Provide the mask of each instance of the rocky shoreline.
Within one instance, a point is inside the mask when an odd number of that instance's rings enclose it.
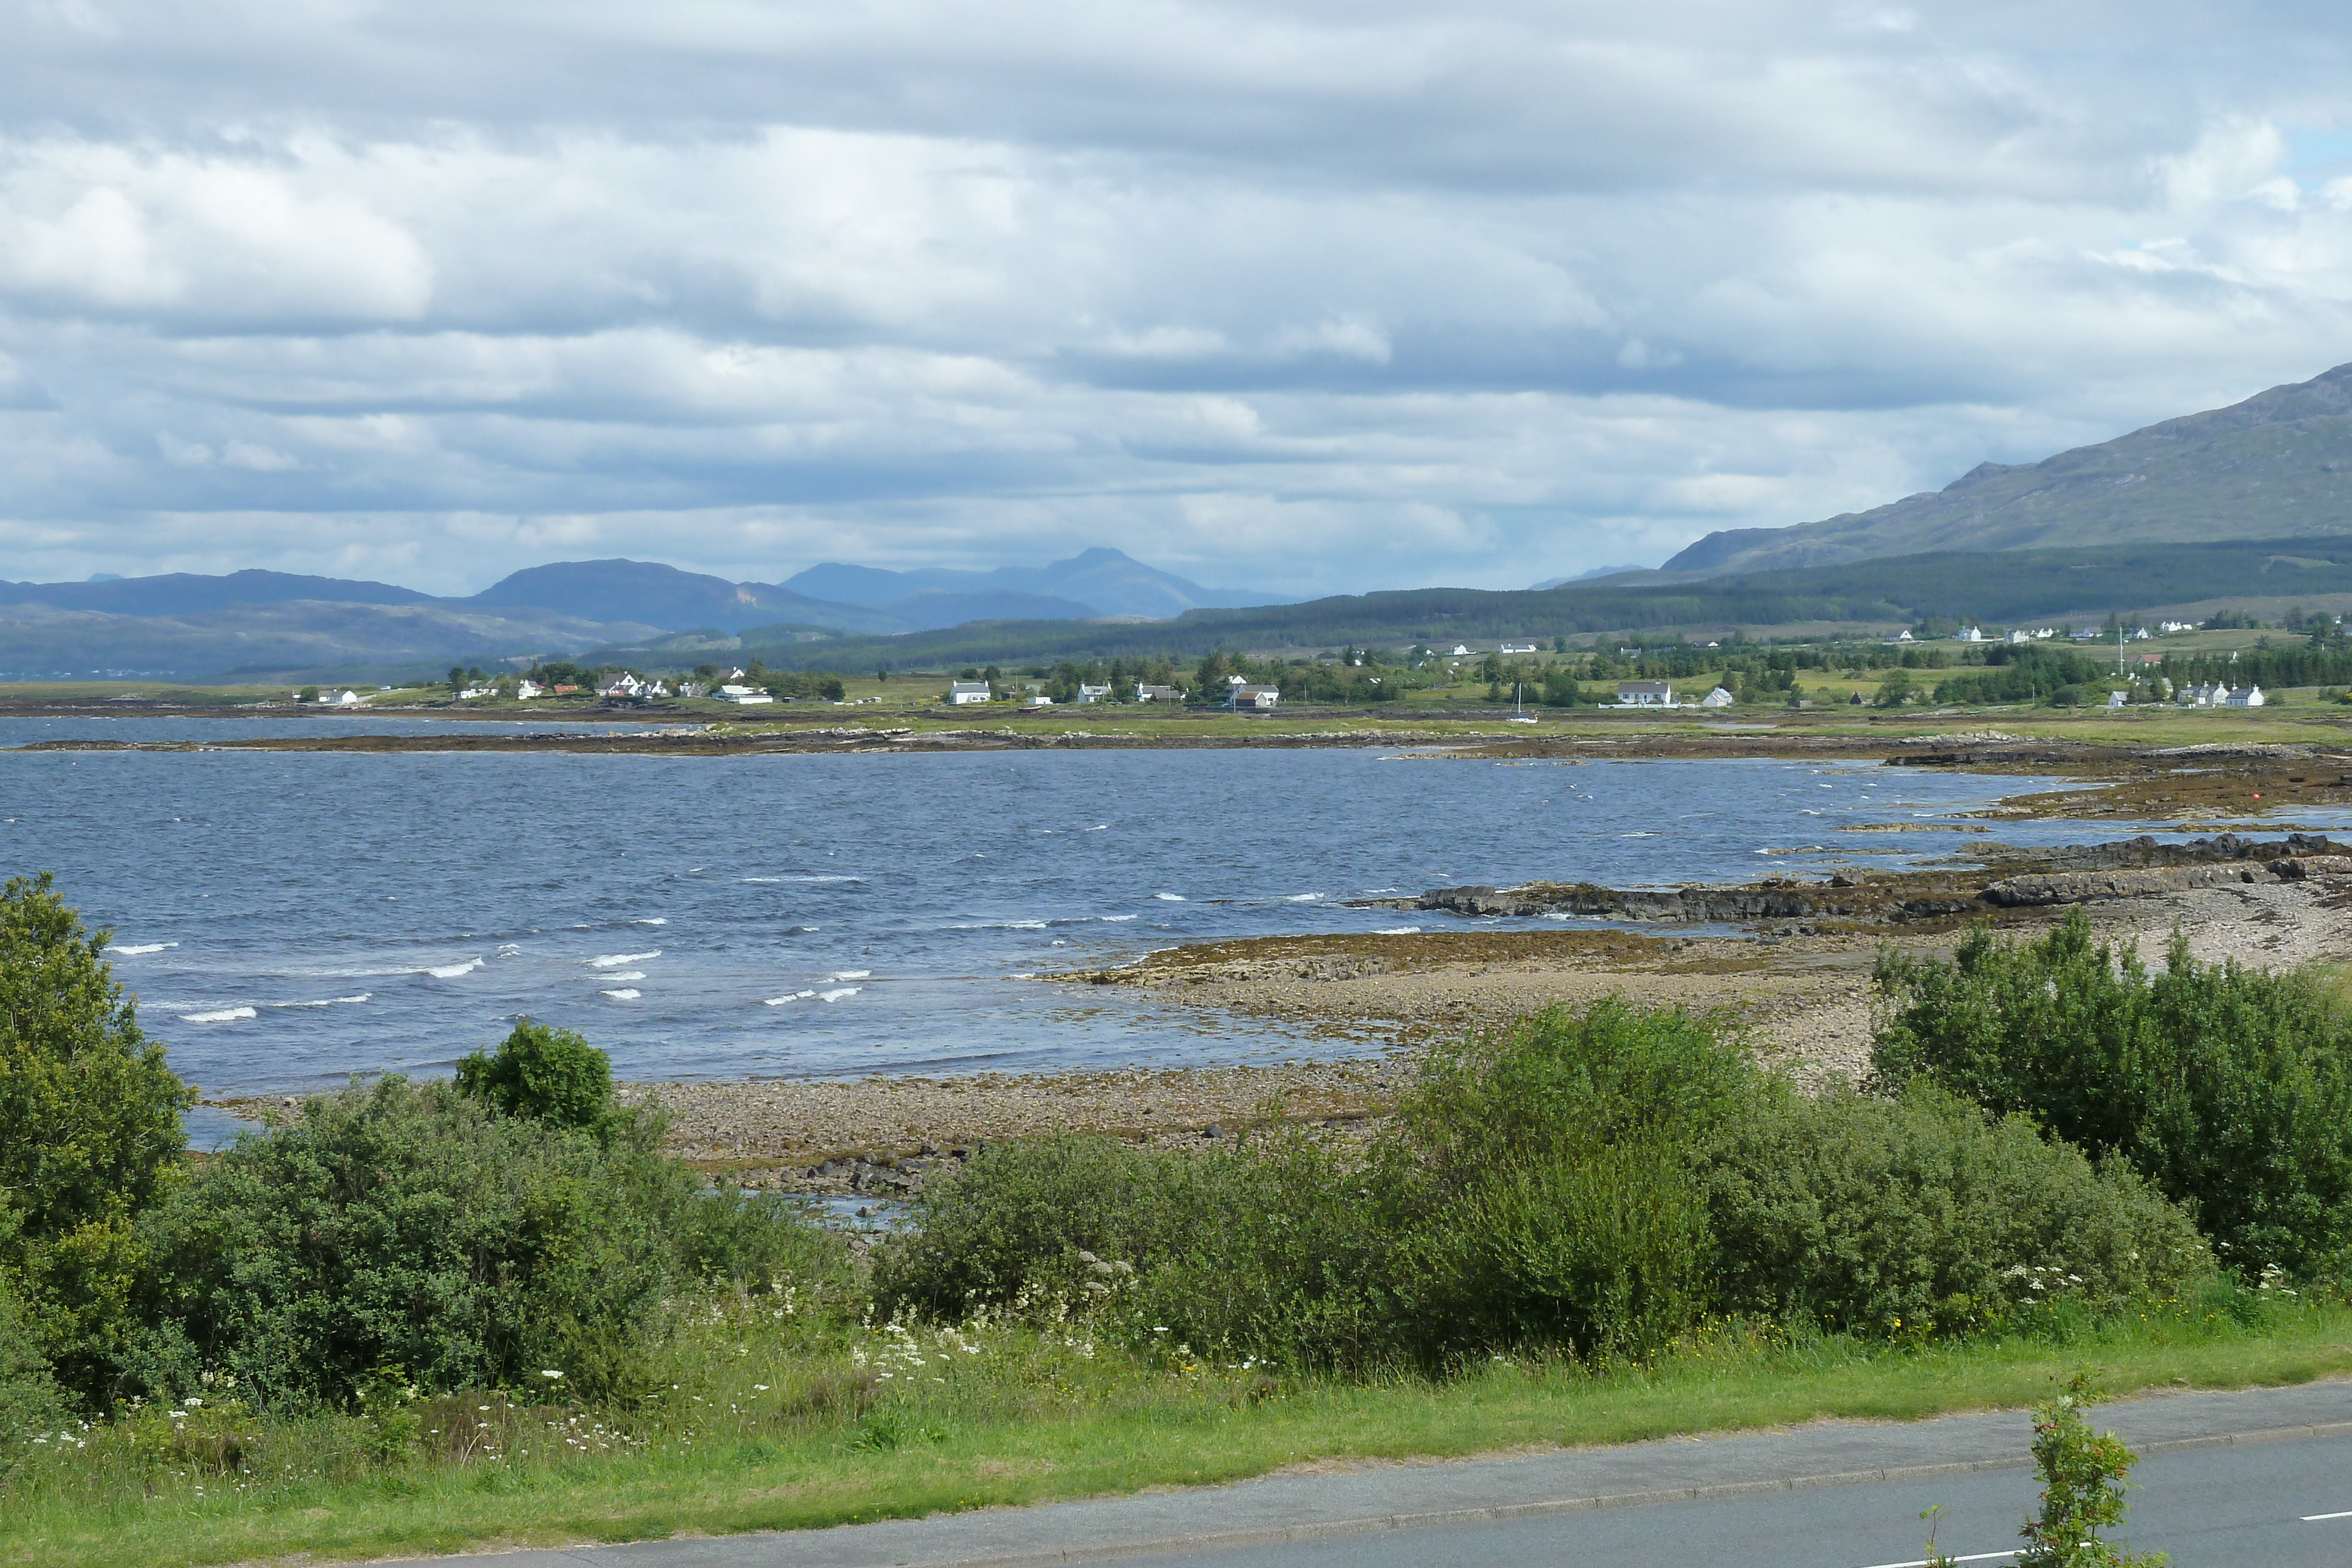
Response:
[[[2223,884],[2300,880],[2352,873],[2352,846],[2302,832],[2266,841],[2227,832],[2181,844],[2166,844],[2146,835],[2116,843],[2063,847],[2027,854],[2007,850],[1976,870],[1841,873],[1818,883],[1779,877],[1746,884],[1695,884],[1665,889],[1614,889],[1596,884],[1534,882],[1507,888],[1481,885],[1433,889],[1413,897],[1354,901],[1353,906],[1443,912],[1458,915],[1529,917],[1567,915],[1629,921],[1750,925],[1800,922],[1799,935],[1867,925],[1949,921],[1956,916],[1985,916],[2008,909],[2153,896]]]
[[[751,1189],[891,1198],[919,1191],[926,1172],[959,1165],[990,1143],[1060,1132],[1102,1134],[1159,1145],[1216,1145],[1249,1126],[1273,1121],[1319,1125],[1345,1136],[1386,1112],[1411,1074],[1411,1062],[1386,1054],[1352,1061],[956,1077],[675,1082],[625,1085],[624,1097],[658,1106],[670,1117],[669,1148],[718,1180]]]

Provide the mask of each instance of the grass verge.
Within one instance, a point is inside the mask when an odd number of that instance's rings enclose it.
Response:
[[[474,1395],[412,1406],[416,1438],[388,1450],[383,1424],[346,1416],[244,1428],[214,1412],[148,1410],[23,1466],[0,1498],[0,1562],[70,1568],[214,1563],[308,1555],[312,1562],[829,1525],[1245,1479],[1304,1461],[1427,1458],[1758,1428],[1829,1416],[1895,1420],[2032,1403],[2076,1370],[2093,1371],[2105,1393],[2284,1385],[2352,1373],[2352,1310],[2338,1301],[2267,1301],[2239,1291],[2099,1322],[2057,1322],[2039,1335],[1894,1346],[1721,1328],[1684,1339],[1646,1364],[1588,1368],[1565,1361],[1493,1359],[1441,1380],[1405,1375],[1346,1383],[1289,1378],[1173,1355],[1139,1357],[1091,1342],[1081,1326],[980,1322],[934,1330],[808,1331],[752,1309],[717,1315],[681,1342],[675,1383],[625,1417]]]

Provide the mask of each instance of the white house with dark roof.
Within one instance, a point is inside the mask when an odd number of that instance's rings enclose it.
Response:
[[[1232,705],[1238,709],[1271,710],[1277,706],[1280,695],[1278,686],[1244,684],[1233,688]]]
[[[968,682],[964,681],[952,681],[949,689],[948,701],[952,706],[988,703],[992,698],[991,686],[987,681]]]
[[[1674,699],[1674,689],[1671,682],[1621,682],[1618,687],[1619,706],[1654,706],[1673,707],[1677,706]]]

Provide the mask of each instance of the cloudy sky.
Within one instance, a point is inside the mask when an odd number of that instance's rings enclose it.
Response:
[[[1030,563],[1103,543],[1211,583],[1303,594],[1438,582],[1498,587],[1665,554],[1713,528],[1798,523],[1942,485],[1981,459],[2026,460],[2352,361],[2352,28],[2339,0],[1982,0],[1930,7],[1758,0],[512,0],[490,5],[436,0],[0,0],[0,577],[262,567],[366,576],[461,593],[539,560],[625,554],[769,581],[827,558],[887,566]]]

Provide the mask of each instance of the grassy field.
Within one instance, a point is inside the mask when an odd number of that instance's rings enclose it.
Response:
[[[1567,1362],[1493,1360],[1441,1381],[1408,1376],[1351,1384],[1286,1379],[1173,1355],[1153,1364],[1091,1342],[1082,1326],[973,1323],[940,1330],[819,1333],[758,1312],[724,1315],[699,1327],[665,1374],[674,1385],[625,1417],[473,1395],[413,1406],[418,1440],[395,1446],[370,1421],[339,1417],[265,1428],[215,1410],[149,1411],[29,1461],[0,1493],[0,1563],[83,1568],[370,1556],[796,1528],[1240,1479],[1305,1461],[1449,1457],[1771,1427],[1826,1416],[1898,1420],[2032,1402],[2074,1371],[2091,1369],[2106,1393],[2290,1384],[2352,1373],[2352,1312],[2338,1304],[2257,1301],[2241,1293],[2029,1338],[1893,1347],[1717,1331],[1678,1344],[1648,1365],[1585,1370]]]

